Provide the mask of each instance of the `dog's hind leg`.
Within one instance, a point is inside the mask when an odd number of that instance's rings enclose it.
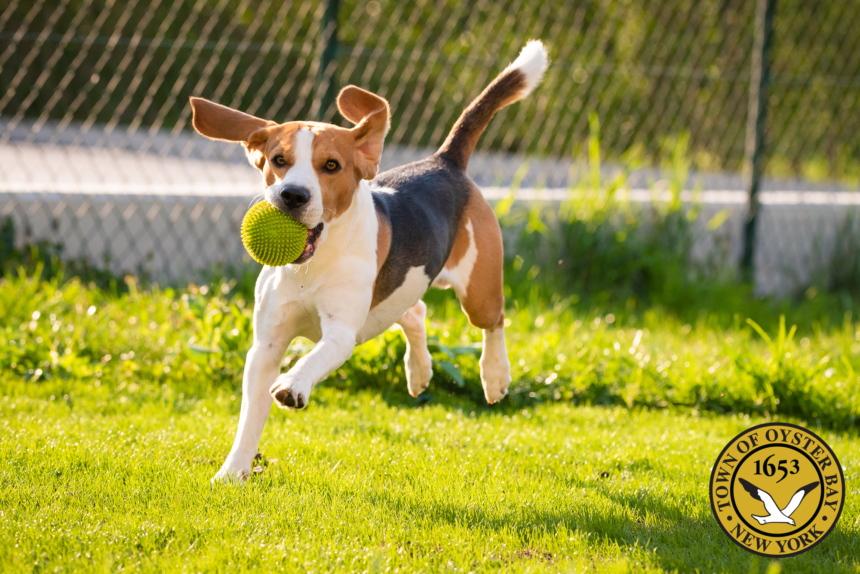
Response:
[[[503,261],[503,248],[501,231],[493,210],[476,188],[472,188],[454,246],[443,271],[437,280],[440,285],[453,287],[471,324],[482,329],[484,343],[480,361],[481,380],[488,403],[496,403],[506,395],[511,381],[510,366],[506,350],[504,328]]]
[[[507,356],[504,328],[504,312],[502,312],[495,328],[489,329],[483,329],[483,348],[480,360],[480,370],[482,382],[487,402],[491,404],[499,401],[506,396],[511,381],[510,370],[510,363]]]
[[[426,304],[420,300],[405,312],[397,322],[400,326],[406,338],[405,368],[409,393],[415,398],[426,389],[432,376],[432,363],[431,356],[427,347],[427,342],[425,322],[426,312]]]
[[[481,380],[487,402],[491,404],[498,402],[507,395],[508,389],[511,381],[510,370],[510,363],[507,356],[504,328],[504,298],[499,287],[499,293],[492,295],[488,293],[480,297],[470,296],[468,290],[465,297],[461,297],[461,304],[471,324],[482,329],[483,347],[479,363]],[[490,306],[484,297],[495,301],[496,306]]]

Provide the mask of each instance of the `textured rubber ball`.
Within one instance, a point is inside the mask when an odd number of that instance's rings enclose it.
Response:
[[[241,225],[241,237],[244,246],[252,258],[263,265],[276,267],[289,264],[296,260],[302,253],[305,247],[308,234],[305,226],[279,210],[266,201],[256,203],[246,214]]]

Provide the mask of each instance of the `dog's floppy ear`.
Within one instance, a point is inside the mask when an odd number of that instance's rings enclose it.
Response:
[[[356,144],[355,165],[356,171],[361,179],[372,179],[376,175],[383,147],[384,138],[390,126],[389,115],[389,107],[386,100],[370,92],[354,86],[347,86],[339,93],[337,101],[338,107],[342,115],[357,125],[352,131],[354,135]]]
[[[271,121],[264,120],[202,98],[190,97],[193,114],[192,124],[197,132],[210,139],[234,142],[248,142],[255,131],[277,124]]]
[[[240,142],[244,144],[249,161],[261,170],[266,162],[262,150],[268,138],[268,133],[260,130],[275,125],[275,122],[264,120],[202,98],[190,97],[193,114],[192,125],[198,133],[210,139],[233,142]]]

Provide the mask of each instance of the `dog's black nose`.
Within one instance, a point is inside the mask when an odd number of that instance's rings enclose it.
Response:
[[[288,185],[283,188],[280,192],[280,196],[286,204],[288,208],[292,209],[303,205],[309,202],[311,197],[310,192],[306,189],[301,187]]]

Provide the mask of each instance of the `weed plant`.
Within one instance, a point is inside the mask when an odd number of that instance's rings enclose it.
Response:
[[[824,322],[787,329],[784,317],[767,317],[780,325],[773,332],[739,317],[727,326],[719,315],[700,314],[692,324],[661,308],[627,311],[575,303],[572,296],[541,301],[533,298],[508,308],[506,325],[514,381],[507,403],[513,406],[547,402],[714,411],[797,417],[809,422],[839,428],[854,427],[858,414],[860,326],[846,313],[840,326]],[[214,388],[239,390],[245,355],[252,341],[252,302],[230,294],[231,284],[174,289],[139,289],[135,279],[125,281],[125,293],[114,293],[76,280],[45,280],[32,276],[6,276],[0,289],[0,373],[10,394],[44,393],[73,396],[83,388],[97,395],[120,397],[127,393],[157,396],[165,384],[178,395],[199,396]],[[429,392],[414,400],[406,394],[402,361],[406,346],[401,333],[393,328],[355,350],[352,357],[323,384],[341,389],[377,391],[387,401],[408,404],[425,401],[463,402],[485,409],[478,375],[481,332],[470,325],[449,292],[431,292],[428,331],[435,372]],[[310,342],[299,338],[285,357],[284,369],[310,348]]]

